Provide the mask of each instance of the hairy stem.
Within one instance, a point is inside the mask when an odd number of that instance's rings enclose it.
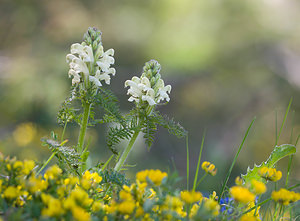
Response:
[[[81,153],[83,149],[85,136],[88,123],[89,116],[90,112],[91,104],[87,103],[84,103],[83,105],[84,111],[82,119],[81,126],[79,134],[78,143],[78,149],[77,149],[79,153]]]
[[[124,164],[134,144],[139,134],[140,130],[138,128],[133,135],[131,139],[128,144],[128,145],[124,150],[121,157],[119,159],[114,169],[116,171],[120,171]]]

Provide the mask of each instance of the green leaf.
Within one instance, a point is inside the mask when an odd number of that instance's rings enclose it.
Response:
[[[281,159],[285,157],[293,154],[296,153],[296,148],[294,145],[288,144],[282,144],[284,145],[276,146],[270,155],[267,161],[263,162],[259,165],[254,165],[254,168],[252,169],[251,170],[248,166],[247,173],[248,174],[242,175],[241,175],[245,183],[251,182],[252,179],[255,179],[262,182],[266,183],[266,180],[260,177],[258,173],[259,169],[265,166],[271,168],[275,167],[275,164]]]

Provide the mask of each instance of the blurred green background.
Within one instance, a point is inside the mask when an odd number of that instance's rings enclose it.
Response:
[[[15,155],[21,158],[29,158],[41,161],[47,159],[50,154],[46,147],[41,146],[41,137],[50,135],[51,129],[60,134],[62,130],[56,123],[56,114],[62,101],[68,96],[71,84],[65,59],[72,43],[80,42],[84,33],[88,27],[98,27],[102,32],[104,49],[114,48],[116,75],[111,81],[110,89],[114,91],[119,99],[121,108],[124,113],[128,112],[133,105],[129,103],[124,86],[125,80],[141,73],[143,64],[150,59],[157,59],[162,66],[161,73],[166,83],[172,85],[171,100],[169,104],[159,108],[161,112],[167,114],[183,125],[189,132],[189,139],[191,170],[192,178],[195,170],[203,131],[207,129],[203,158],[216,164],[219,170],[217,176],[209,180],[202,188],[209,191],[220,187],[221,183],[246,130],[255,115],[257,118],[234,169],[232,179],[248,167],[267,159],[275,143],[275,113],[278,113],[278,128],[281,123],[290,98],[294,99],[288,119],[278,143],[295,143],[300,127],[300,36],[300,2],[296,0],[226,0],[199,1],[195,0],[129,0],[125,1],[73,0],[0,0],[0,151],[7,155]],[[173,169],[173,161],[180,175],[185,177],[186,163],[185,139],[179,140],[168,134],[166,130],[160,128],[155,142],[149,153],[140,138],[127,163],[137,165],[129,170],[129,174],[148,168]],[[111,154],[104,144],[106,127],[102,125],[88,129],[93,163],[104,162]],[[298,152],[293,163],[292,183],[300,179],[300,155]],[[71,125],[66,135],[70,140],[69,145],[75,144],[79,128]],[[278,165],[285,172],[288,158]],[[119,149],[126,145],[126,141],[120,145]],[[295,132],[291,138],[292,126]]]

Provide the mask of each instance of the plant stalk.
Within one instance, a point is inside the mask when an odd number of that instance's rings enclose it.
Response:
[[[56,151],[52,153],[52,154],[48,159],[43,165],[37,173],[36,176],[38,176],[41,172],[49,163],[55,155],[56,153]]]
[[[138,128],[133,135],[130,141],[129,141],[128,145],[124,150],[114,169],[115,171],[119,172],[123,166],[133,146],[139,134],[140,130]]]
[[[86,131],[88,123],[89,116],[91,107],[91,104],[87,103],[84,103],[83,108],[84,106],[84,111],[79,134],[78,143],[78,149],[77,149],[79,153],[82,153]]]

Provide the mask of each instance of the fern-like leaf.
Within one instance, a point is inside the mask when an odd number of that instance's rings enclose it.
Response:
[[[155,120],[156,120],[157,124],[167,129],[169,133],[174,135],[180,138],[187,136],[188,132],[178,123],[173,120],[174,119],[170,119],[166,116],[162,116],[159,112],[155,111],[153,115]]]
[[[114,147],[116,144],[120,143],[121,140],[126,139],[130,139],[134,131],[127,128],[119,127],[111,127],[109,130],[106,141],[107,145],[114,154],[118,154],[118,153]]]

